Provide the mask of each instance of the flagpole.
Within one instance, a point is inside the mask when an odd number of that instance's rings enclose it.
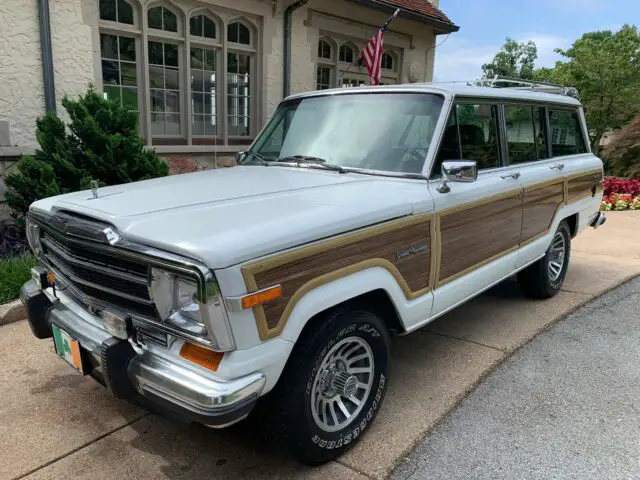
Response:
[[[395,19],[399,14],[401,10],[399,7],[386,21],[382,26],[377,29],[380,30],[380,28],[386,29],[391,21]],[[340,83],[340,87],[344,86],[343,85],[343,81],[345,74],[349,72],[354,64],[355,63],[351,63],[345,70],[341,72],[340,78],[338,79]],[[362,53],[364,49],[368,43],[365,44],[359,51],[358,59],[362,59]],[[370,76],[370,85],[372,85],[372,80]]]

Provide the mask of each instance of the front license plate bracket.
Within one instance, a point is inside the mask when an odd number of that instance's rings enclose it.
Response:
[[[73,338],[72,336],[62,329],[54,324],[52,324],[52,330],[55,350],[58,356],[63,359],[77,370],[83,375],[87,373],[86,364],[82,349],[78,340]]]

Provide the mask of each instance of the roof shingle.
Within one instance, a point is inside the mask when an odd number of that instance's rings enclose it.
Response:
[[[385,3],[391,6],[436,19],[436,20],[455,26],[455,24],[439,9],[427,0],[379,0],[379,3]]]

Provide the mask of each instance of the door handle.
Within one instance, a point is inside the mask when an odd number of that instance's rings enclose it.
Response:
[[[520,177],[520,173],[518,172],[514,172],[514,173],[506,175],[501,176],[502,179],[513,178],[513,179],[517,179]]]
[[[553,169],[561,170],[566,166],[563,163],[559,163],[551,166],[548,168]]]

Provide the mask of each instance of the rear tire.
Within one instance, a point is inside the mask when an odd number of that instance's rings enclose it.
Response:
[[[571,233],[569,225],[567,221],[563,220],[559,226],[544,257],[518,273],[518,279],[521,289],[525,295],[533,298],[544,299],[552,297],[558,293],[565,279],[570,257],[571,241]]]
[[[385,324],[376,314],[362,307],[350,306],[330,311],[321,318],[298,340],[285,369],[274,390],[263,399],[267,401],[262,417],[269,435],[283,448],[291,453],[298,461],[310,465],[317,465],[336,458],[356,443],[374,419],[386,393],[388,381],[389,353],[390,340]]]

